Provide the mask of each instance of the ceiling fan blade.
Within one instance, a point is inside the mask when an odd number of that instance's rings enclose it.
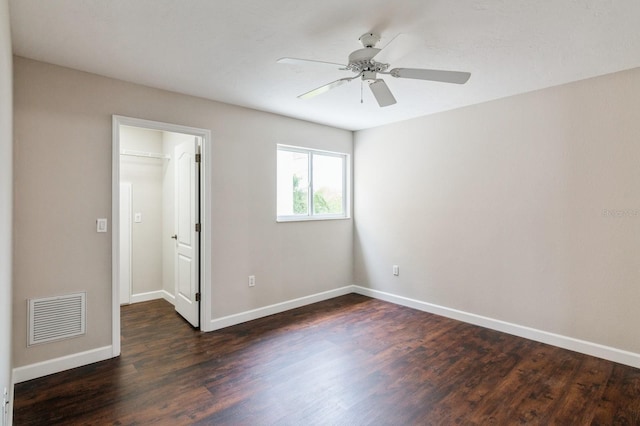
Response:
[[[377,79],[372,83],[368,84],[380,107],[384,107],[395,104],[396,100],[388,87],[385,82],[381,79]]]
[[[419,69],[409,68],[395,68],[387,73],[397,78],[405,78],[425,80],[459,84],[463,84],[467,82],[471,75],[469,72],[450,71],[442,70]]]
[[[389,63],[394,63],[417,48],[418,44],[418,40],[403,33],[399,33],[383,46],[380,51],[374,56],[378,62]]]
[[[343,64],[334,63],[330,62],[320,61],[305,59],[292,58],[288,57],[284,57],[277,60],[276,62],[281,64],[304,65],[317,65],[330,67],[334,69],[339,68],[344,68],[347,66]]]
[[[327,84],[317,88],[298,96],[298,98],[305,99],[311,98],[324,93],[336,87],[340,86],[353,80],[353,79],[357,77],[346,78],[340,79]]]

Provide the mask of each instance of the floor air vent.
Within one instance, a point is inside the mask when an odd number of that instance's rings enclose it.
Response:
[[[86,293],[82,292],[68,295],[28,300],[29,316],[29,329],[28,344],[31,345],[53,341],[77,336],[85,334]]]

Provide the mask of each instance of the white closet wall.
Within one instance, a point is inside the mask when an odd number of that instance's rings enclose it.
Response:
[[[170,161],[158,158],[148,158],[125,155],[120,155],[120,181],[132,183],[132,220],[131,227],[132,242],[131,246],[132,284],[132,302],[145,299],[144,294],[163,290],[163,256],[162,252],[163,232],[163,181],[165,169],[170,169]],[[151,130],[122,126],[120,136],[121,150],[126,150],[159,153],[163,152],[162,132]],[[140,221],[136,221],[136,215],[140,216]]]

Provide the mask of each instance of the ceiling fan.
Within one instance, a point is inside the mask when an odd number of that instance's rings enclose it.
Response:
[[[375,48],[380,39],[378,35],[371,33],[365,33],[358,39],[364,47],[349,54],[347,65],[321,61],[285,57],[277,60],[278,63],[291,64],[315,64],[336,67],[340,70],[347,70],[357,74],[352,77],[342,78],[302,94],[298,98],[307,99],[325,93],[330,90],[359,78],[364,82],[368,83],[370,88],[380,107],[384,107],[395,104],[396,100],[384,80],[378,78],[378,74],[389,75],[396,78],[404,78],[451,83],[462,84],[467,82],[471,74],[467,72],[410,68],[394,68],[388,71],[389,64],[373,60],[382,50],[387,48],[395,38],[383,48]]]

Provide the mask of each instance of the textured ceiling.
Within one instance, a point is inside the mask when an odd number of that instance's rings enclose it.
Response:
[[[640,0],[488,0],[478,1],[418,0],[334,0],[312,1],[291,0],[253,1],[169,0],[11,0],[10,7],[14,53],[21,56],[128,81],[353,130],[362,129],[640,66]],[[459,70],[473,73],[467,85],[459,85],[384,77],[399,103],[380,109],[366,86],[361,104],[361,83],[357,80],[311,99],[303,100],[295,96],[352,73],[324,67],[276,64],[279,57],[293,57],[345,63],[349,53],[361,47],[358,37],[371,30],[383,36],[379,47],[401,32],[405,38],[389,45],[390,53],[398,58],[390,66]]]

